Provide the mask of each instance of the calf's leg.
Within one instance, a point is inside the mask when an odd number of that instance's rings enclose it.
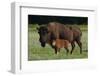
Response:
[[[57,54],[57,48],[55,46],[55,54]]]

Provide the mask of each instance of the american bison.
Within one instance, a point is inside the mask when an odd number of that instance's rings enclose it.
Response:
[[[60,39],[55,39],[57,40],[53,40],[52,45],[53,46],[55,47],[55,53],[60,52],[61,47],[62,48],[65,48],[68,54],[69,50],[68,49],[69,41],[68,40]]]
[[[70,53],[72,54],[73,51],[75,47],[75,42],[79,45],[80,49],[80,53],[82,54],[82,45],[81,38],[82,34],[81,30],[77,27],[67,27],[63,24],[56,22],[51,22],[46,25],[48,26],[42,26],[38,28],[37,27],[38,31],[40,37],[39,40],[41,44],[42,47],[45,47],[46,43],[48,43],[54,48],[56,48],[52,46],[52,44],[53,40],[60,39],[68,40],[69,42],[70,43],[71,43],[72,48]]]

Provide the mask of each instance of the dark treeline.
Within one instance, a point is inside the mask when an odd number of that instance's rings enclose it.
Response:
[[[28,15],[28,24],[37,24],[41,25],[42,24],[46,24],[50,22],[59,22],[65,24],[76,24],[80,25],[83,24],[87,25],[88,23],[88,17],[78,17],[64,16],[51,16],[37,15]]]

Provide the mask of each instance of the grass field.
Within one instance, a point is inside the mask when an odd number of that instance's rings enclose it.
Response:
[[[83,46],[82,44],[82,49],[83,53],[81,54],[80,55],[80,50],[77,44],[76,45],[75,49],[74,50],[72,56],[69,52],[69,54],[66,54],[66,50],[62,48],[60,51],[60,53],[56,55],[54,52],[54,49],[51,48],[50,45],[47,44],[45,48],[41,47],[39,40],[39,36],[36,30],[36,28],[34,24],[33,26],[35,27],[29,27],[28,30],[28,59],[29,61],[34,60],[46,60],[61,59],[72,59],[87,58],[88,56],[88,42],[87,44],[88,40],[88,37],[87,26],[81,25],[83,26],[80,26],[81,31],[82,29],[82,39],[81,39]],[[71,50],[71,47],[68,48]]]

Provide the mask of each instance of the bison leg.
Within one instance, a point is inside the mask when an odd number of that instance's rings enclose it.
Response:
[[[57,50],[58,50],[55,46],[55,54],[57,54]]]
[[[72,49],[70,53],[71,55],[75,47],[75,43],[73,42],[71,43]]]
[[[79,40],[76,41],[78,45],[80,48],[80,54],[82,54],[82,42]]]
[[[67,48],[65,48],[68,55],[69,52],[69,49]]]

